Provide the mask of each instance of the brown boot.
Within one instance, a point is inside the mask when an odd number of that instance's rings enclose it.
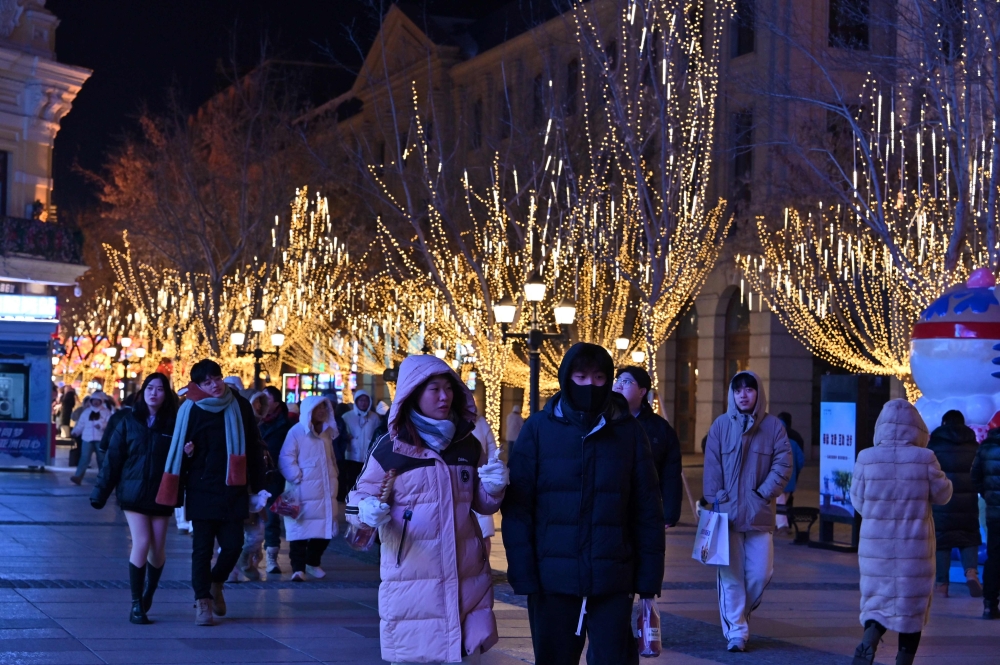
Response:
[[[206,598],[196,600],[196,625],[201,626],[210,626],[214,625],[212,606],[212,599]]]
[[[966,582],[970,591],[971,598],[981,598],[983,595],[983,589],[978,577],[978,569],[972,568],[965,571],[966,578]]]
[[[225,616],[227,609],[223,593],[223,583],[215,583],[213,582],[211,586],[211,591],[213,598],[214,613],[219,616]]]
[[[949,597],[949,583],[936,583],[934,588],[935,594],[946,598]]]

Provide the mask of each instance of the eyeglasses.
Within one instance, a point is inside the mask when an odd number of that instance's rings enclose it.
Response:
[[[637,383],[633,380],[628,378],[619,378],[614,382],[613,387],[620,388],[625,388],[630,385],[634,385]]]

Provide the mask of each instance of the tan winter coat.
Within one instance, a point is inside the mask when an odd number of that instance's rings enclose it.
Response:
[[[928,430],[917,410],[903,398],[887,402],[875,424],[874,447],[859,452],[854,470],[851,491],[852,503],[862,516],[859,549],[861,604],[860,623],[873,619],[891,630],[906,634],[921,631],[929,615],[935,575],[935,555],[936,543],[931,504],[944,505],[950,500],[953,488],[932,451],[926,448],[929,437]]]
[[[744,372],[756,378],[758,389],[757,401],[752,414],[741,414],[737,408],[731,384],[728,393],[728,411],[712,423],[706,442],[703,484],[703,495],[709,503],[718,502],[720,512],[728,514],[729,521],[737,532],[760,531],[773,532],[775,525],[775,512],[774,499],[781,494],[792,473],[791,449],[784,426],[778,418],[767,413],[766,397],[761,379],[752,372]]]

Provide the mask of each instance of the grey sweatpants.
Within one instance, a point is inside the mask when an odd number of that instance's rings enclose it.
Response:
[[[739,640],[745,643],[750,639],[748,621],[751,613],[760,603],[764,590],[770,581],[773,573],[773,545],[772,534],[768,532],[736,532],[730,523],[729,535],[730,565],[718,567],[717,583],[720,613],[723,631],[727,641]]]

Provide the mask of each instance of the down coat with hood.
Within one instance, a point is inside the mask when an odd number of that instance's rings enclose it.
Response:
[[[88,397],[85,401],[85,407],[77,419],[76,424],[72,430],[72,434],[80,437],[82,441],[101,441],[112,414],[106,405],[108,397],[105,393],[98,391]],[[94,408],[92,401],[99,401],[101,406]]]
[[[986,521],[989,528],[1000,528],[1000,428],[995,428],[990,430],[986,438],[978,448],[971,470],[971,478],[977,492],[981,494],[986,504]]]
[[[875,620],[892,631],[910,633],[921,631],[929,615],[935,576],[935,537],[931,504],[946,504],[952,495],[952,485],[942,470],[933,452],[927,449],[928,431],[917,410],[904,399],[895,399],[886,403],[876,423],[873,447],[861,451],[857,456],[850,493],[853,505],[862,517],[858,555],[860,572],[861,606],[860,623]]]
[[[720,512],[728,514],[729,521],[737,532],[761,531],[773,532],[775,525],[775,500],[783,491],[792,474],[792,453],[784,425],[778,418],[767,413],[767,403],[762,381],[754,372],[742,371],[732,378],[744,374],[752,376],[757,384],[757,402],[751,414],[742,414],[737,407],[731,380],[728,392],[728,411],[714,421],[707,436],[703,484],[703,495],[710,505],[718,501]]]
[[[377,441],[356,484],[348,497],[348,520],[358,525],[357,506],[362,499],[378,495],[387,470],[394,469],[397,474],[389,503],[391,520],[379,529],[381,544],[381,583],[379,589],[380,638],[382,659],[390,662],[433,663],[461,661],[464,655],[487,650],[499,640],[493,609],[492,575],[478,523],[472,511],[488,515],[497,512],[502,498],[489,495],[480,482],[476,469],[487,461],[480,443],[472,434],[476,413],[472,395],[445,362],[429,354],[406,358],[400,366],[396,396],[389,415],[388,432]],[[410,396],[432,376],[448,373],[465,394],[467,410],[450,444],[439,454],[419,441],[414,445],[400,438],[401,411]]]
[[[285,491],[298,491],[298,497],[301,503],[301,512],[295,520],[287,516],[283,517],[287,540],[330,539],[337,535],[338,515],[338,470],[332,444],[339,434],[333,413],[333,406],[325,396],[310,396],[303,399],[300,408],[300,421],[289,429],[278,459],[279,468],[286,481]],[[320,403],[327,403],[329,416],[323,426],[322,432],[317,435],[312,427],[312,413]]]
[[[620,394],[610,392],[592,427],[587,427],[566,399],[573,357],[591,345],[580,343],[572,346],[563,359],[558,373],[562,391],[551,398],[543,410],[528,418],[510,452],[510,481],[502,513],[502,537],[508,558],[508,579],[516,594],[544,593],[583,596],[636,593],[652,596],[661,592],[664,568],[663,508],[658,479],[647,437]],[[611,356],[597,352],[609,382],[614,370]]]
[[[942,425],[931,433],[928,448],[933,451],[942,469],[953,485],[952,499],[945,505],[934,505],[933,510],[937,549],[942,550],[978,546],[982,543],[980,532],[978,494],[970,473],[978,448],[975,432],[965,425]]]
[[[374,434],[381,424],[381,418],[375,413],[373,408],[374,404],[367,392],[363,390],[356,390],[353,395],[354,405],[351,410],[343,414],[342,421],[346,427],[349,438],[344,455],[347,460],[364,463]],[[358,407],[358,400],[362,397],[369,397],[369,408],[362,412]]]

